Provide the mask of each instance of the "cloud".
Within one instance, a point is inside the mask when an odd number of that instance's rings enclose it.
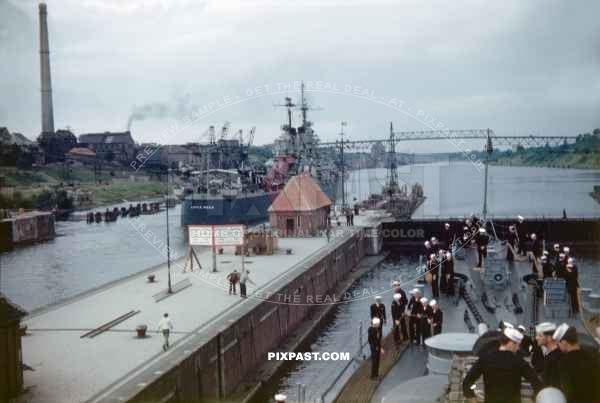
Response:
[[[591,0],[575,5],[556,0],[544,1],[485,3],[472,0],[450,3],[438,0],[425,3],[414,0],[401,1],[325,0],[288,1],[280,0],[243,1],[139,0],[48,0],[50,36],[56,126],[70,125],[84,132],[122,129],[134,105],[146,105],[170,98],[173,93],[189,94],[189,102],[199,106],[224,96],[239,94],[254,86],[301,79],[331,81],[368,88],[385,97],[398,97],[414,108],[426,111],[452,128],[491,127],[498,133],[514,134],[532,129],[548,134],[573,134],[598,127],[600,36],[595,17],[600,11],[600,4]],[[34,138],[39,131],[39,77],[37,55],[37,1],[0,2],[0,44],[18,40],[19,46],[0,49],[12,63],[0,67],[0,92],[10,95],[0,100],[0,123]],[[401,129],[426,129],[420,122],[378,105],[347,96],[315,93],[312,98],[325,110],[311,114],[323,139],[335,139],[337,121],[350,120],[355,137],[385,137],[390,119]],[[272,107],[285,93],[234,106],[193,125],[180,139],[193,139],[211,123],[242,122],[257,126],[256,143],[272,142],[285,113]],[[134,126],[134,136],[150,140],[171,123],[173,116],[163,119],[152,119]],[[6,29],[10,15],[19,14],[21,22]]]

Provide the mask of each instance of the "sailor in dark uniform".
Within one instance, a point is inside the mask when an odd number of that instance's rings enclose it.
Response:
[[[432,310],[431,315],[431,319],[432,334],[435,335],[442,333],[443,317],[443,313],[440,308],[436,300],[434,299],[429,302],[429,306],[430,306]]]
[[[518,247],[518,238],[516,233],[516,229],[515,225],[510,225],[509,228],[509,232],[507,238],[507,252],[506,259],[509,261],[514,261],[514,256],[513,251],[516,251]]]
[[[382,342],[381,322],[379,318],[375,317],[371,319],[371,325],[368,329],[368,342],[370,347],[372,364],[371,371],[371,379],[376,379],[379,375],[379,368],[380,354],[383,353]]]
[[[459,242],[459,246],[464,247],[466,247],[469,243],[472,235],[471,231],[469,227],[465,225],[463,228],[462,236],[460,236],[458,242]]]
[[[432,294],[434,298],[439,298],[439,280],[440,264],[435,254],[431,254],[428,263],[427,269],[431,276],[431,282]]]
[[[552,337],[557,327],[555,323],[545,322],[536,326],[536,342],[540,349],[543,350],[543,359],[541,363],[541,369],[542,381],[545,387],[550,386],[560,388],[560,369],[559,362],[561,353],[557,343]],[[532,357],[532,363],[536,366],[533,359]]]
[[[515,329],[505,329],[500,338],[500,345],[498,349],[482,356],[477,360],[468,372],[463,382],[463,394],[468,399],[474,399],[475,395],[473,387],[478,378],[483,375],[485,398],[485,403],[521,403],[521,379],[524,378],[531,383],[535,393],[540,389],[541,384],[533,369],[520,357],[516,353],[522,340],[522,334]]]
[[[566,269],[567,259],[564,253],[560,253],[558,256],[558,261],[554,264],[555,268],[555,272],[559,278],[566,278]]]
[[[447,295],[454,295],[454,262],[451,251],[447,251],[442,262],[442,267],[440,281],[440,288],[443,293]]]
[[[553,245],[553,249],[550,251],[550,255],[551,263],[555,264],[558,260],[559,254],[561,253],[560,244],[556,243]]]
[[[558,345],[561,352],[559,377],[560,387],[567,399],[568,403],[596,403],[600,402],[600,357],[598,351],[589,349],[585,349],[580,346],[576,328],[563,323],[556,330],[553,336]]]
[[[410,294],[411,294],[411,298],[408,304],[407,308],[409,312],[409,329],[411,340],[416,344],[418,344],[421,337],[421,330],[419,325],[421,317],[423,313],[423,309],[420,301],[421,295],[419,289],[413,289]]]
[[[404,317],[407,302],[405,294],[397,293],[393,295],[393,301],[391,305],[391,314],[393,322],[393,334],[395,343],[398,345],[404,340],[408,339],[406,324]]]
[[[524,217],[523,217],[519,215],[517,216],[518,220],[518,222],[519,223],[515,224],[518,241],[519,249],[519,254],[523,256],[527,255],[526,254],[526,247],[525,243],[527,239],[527,237],[522,225],[521,225],[524,221]]]
[[[424,344],[425,340],[431,336],[431,320],[433,312],[432,308],[428,304],[429,300],[425,297],[420,299],[420,303],[422,307],[422,313],[420,317],[419,326],[421,330],[420,334],[421,338],[419,339],[417,344]]]
[[[579,312],[578,290],[579,286],[578,277],[578,271],[577,266],[573,263],[567,263],[564,274],[566,282],[566,287],[570,298],[571,310],[572,314],[575,314]]]
[[[430,241],[425,241],[424,244],[424,246],[422,254],[425,258],[425,259],[429,259],[429,256],[433,253],[433,249],[431,245]]]
[[[438,254],[442,246],[439,241],[436,237],[431,237],[430,241],[432,249],[432,253]]]
[[[443,247],[450,251],[452,251],[452,246],[454,242],[454,236],[455,236],[450,224],[445,222],[444,227],[444,228],[440,237],[442,241],[443,245]]]
[[[476,240],[478,252],[478,263],[476,267],[481,268],[484,260],[487,256],[487,249],[489,241],[489,237],[486,230],[484,228],[480,228],[477,235]]]
[[[524,358],[529,357],[533,348],[533,342],[531,337],[526,334],[526,330],[525,326],[521,325],[520,324],[517,328],[517,329],[523,336],[518,353],[519,354]]]
[[[371,318],[375,318],[375,317],[379,318],[384,325],[386,324],[386,313],[385,306],[381,301],[381,296],[376,296],[375,299],[375,303],[370,306],[370,312]]]
[[[548,278],[552,278],[556,276],[555,269],[553,265],[550,262],[547,256],[542,256],[541,261],[542,270],[543,276],[544,279]]]

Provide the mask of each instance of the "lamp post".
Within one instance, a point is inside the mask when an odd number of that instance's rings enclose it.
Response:
[[[344,209],[346,205],[345,196],[345,173],[344,150],[344,135],[343,128],[348,124],[344,121],[342,121],[341,124],[341,130],[340,134],[341,140],[340,144],[341,154],[341,165],[342,187],[342,210]]]
[[[485,147],[486,156],[485,165],[485,172],[484,191],[483,208],[482,213],[484,222],[486,220],[487,212],[487,199],[488,177],[488,170],[489,160],[491,155],[493,151],[493,146],[492,141],[490,135],[490,131],[488,127],[487,132],[487,139]]]
[[[172,293],[171,272],[170,246],[169,218],[169,182],[170,170],[168,154],[168,145],[167,147],[167,175],[166,198],[165,204],[166,208],[166,223],[167,257],[168,279],[168,293],[170,294]]]

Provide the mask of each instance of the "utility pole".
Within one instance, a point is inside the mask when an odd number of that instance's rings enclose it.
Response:
[[[344,121],[342,121],[341,124],[341,134],[340,132],[341,140],[341,165],[342,187],[342,210],[344,209],[346,205],[345,196],[345,172],[344,151],[344,135],[343,128],[348,124]]]
[[[492,141],[490,135],[490,130],[488,127],[487,132],[487,139],[485,147],[486,156],[485,165],[484,169],[485,169],[484,193],[483,206],[482,214],[484,222],[486,220],[487,212],[487,199],[488,177],[488,170],[489,160],[491,155],[493,151],[493,146]]]
[[[170,170],[169,161],[168,146],[166,146],[167,160],[167,179],[166,196],[166,200],[165,204],[166,208],[166,222],[167,234],[166,232],[167,238],[167,256],[168,262],[167,260],[168,270],[168,293],[170,294],[172,293],[171,272],[170,246],[169,220],[169,180]]]

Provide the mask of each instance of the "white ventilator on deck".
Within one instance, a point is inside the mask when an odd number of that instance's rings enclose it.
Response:
[[[471,333],[442,333],[424,340],[429,354],[428,357],[427,367],[430,374],[437,375],[447,375],[449,372],[454,355],[463,356],[467,356],[472,355],[472,350],[475,343],[479,336]]]

